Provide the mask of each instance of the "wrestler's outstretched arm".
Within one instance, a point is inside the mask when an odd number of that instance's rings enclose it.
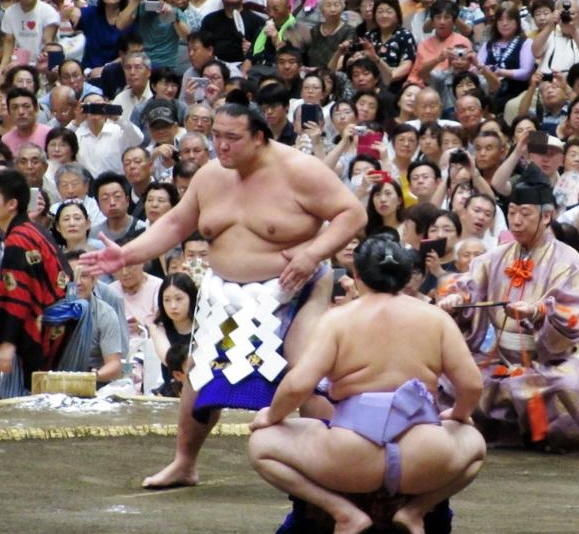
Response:
[[[259,411],[254,420],[250,425],[251,431],[278,423],[301,406],[309,398],[321,379],[329,374],[333,368],[337,353],[337,342],[335,322],[333,318],[335,310],[328,310],[319,320],[310,333],[306,349],[296,364],[283,379],[277,390],[270,406]]]
[[[141,235],[121,248],[101,233],[99,237],[105,245],[104,249],[88,252],[82,255],[79,261],[91,274],[95,275],[114,272],[125,265],[138,264],[159,256],[179,244],[189,235],[197,230],[199,211],[196,189],[192,183],[179,203],[152,225]]]

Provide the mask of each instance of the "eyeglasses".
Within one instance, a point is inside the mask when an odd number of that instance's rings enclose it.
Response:
[[[205,77],[212,81],[221,80],[223,79],[223,76],[220,74],[214,74],[210,75],[205,75]]]

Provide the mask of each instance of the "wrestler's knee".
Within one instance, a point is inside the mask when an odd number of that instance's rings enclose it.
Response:
[[[248,453],[250,464],[256,470],[261,460],[271,457],[272,449],[272,444],[274,441],[272,438],[272,427],[264,428],[253,431],[249,438],[248,447]]]

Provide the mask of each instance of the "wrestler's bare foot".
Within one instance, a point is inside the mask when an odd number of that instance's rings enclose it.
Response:
[[[392,521],[394,525],[396,525],[405,527],[410,534],[425,534],[424,521],[422,512],[410,504],[407,504],[398,510],[394,515]]]
[[[372,526],[372,521],[370,517],[361,510],[356,507],[352,507],[352,509],[348,510],[347,514],[340,514],[340,517],[335,518],[334,534],[359,534]]]
[[[191,470],[188,466],[184,466],[175,459],[173,462],[154,475],[145,478],[142,483],[142,487],[146,489],[162,489],[186,486],[195,486],[198,482],[198,475],[195,469]]]

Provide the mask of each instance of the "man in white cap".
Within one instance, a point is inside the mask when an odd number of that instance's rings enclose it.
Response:
[[[548,135],[542,143],[529,143],[529,133],[525,133],[520,139],[515,148],[500,166],[492,177],[491,185],[496,191],[502,195],[507,196],[511,194],[514,183],[518,180],[518,176],[513,174],[515,168],[522,157],[526,157],[528,162],[534,162],[540,169],[549,179],[551,187],[555,188],[555,196],[558,197],[556,187],[559,176],[558,168],[563,165],[563,155],[564,143],[556,137]]]

